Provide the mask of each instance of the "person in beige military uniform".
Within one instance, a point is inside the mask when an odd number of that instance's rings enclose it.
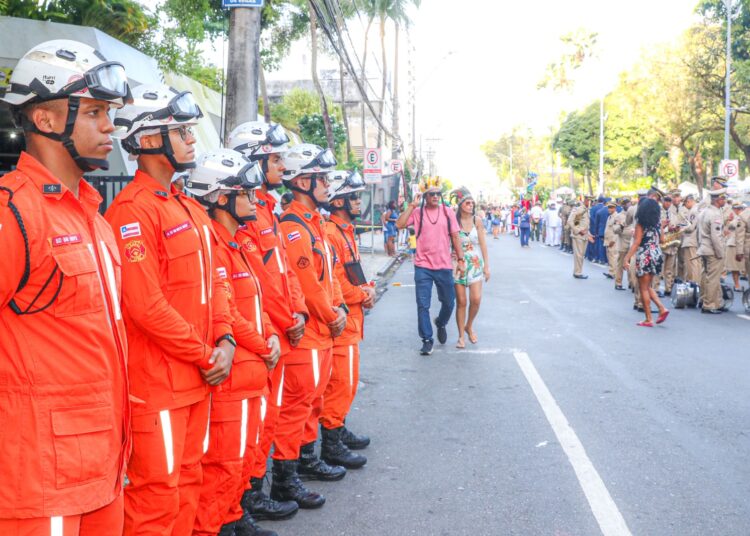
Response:
[[[607,220],[605,225],[604,242],[606,250],[609,272],[604,274],[604,275],[610,279],[614,279],[618,253],[617,248],[617,236],[614,231],[615,217],[617,214],[616,209],[618,205],[614,202],[610,201],[606,205],[608,212]]]
[[[571,242],[571,234],[567,222],[574,205],[573,200],[567,200],[562,206],[559,213],[561,220],[563,230],[562,237],[561,249],[566,252],[570,252],[572,247]]]
[[[740,216],[745,207],[737,201],[732,201],[732,209],[735,216],[727,226],[725,260],[725,271],[733,276],[734,289],[737,293],[742,291],[740,284],[740,274],[744,268],[744,256],[745,224],[743,220]]]
[[[671,205],[666,208],[666,237],[669,242],[665,243],[663,248],[664,258],[664,271],[665,293],[670,294],[675,278],[677,277],[679,261],[679,251],[681,243],[681,239],[679,235],[681,228],[686,224],[680,211],[682,204],[682,195],[679,189],[670,190]]]
[[[626,290],[622,285],[624,266],[624,260],[630,247],[635,225],[634,222],[635,206],[631,212],[631,199],[626,197],[619,200],[622,210],[614,215],[613,230],[616,237],[616,245],[617,257],[614,274],[616,290]]]
[[[721,276],[724,269],[725,240],[724,231],[724,217],[722,210],[726,203],[726,189],[710,190],[711,204],[700,215],[698,223],[699,242],[698,253],[701,257],[703,268],[701,288],[702,312],[708,314],[720,314],[723,310],[723,302],[721,284]]]
[[[681,242],[679,252],[681,271],[678,272],[681,280],[697,283],[701,282],[702,267],[701,260],[697,253],[698,245],[698,232],[697,227],[699,215],[698,206],[693,195],[687,195],[681,209],[681,217],[684,223],[680,231]]]
[[[588,275],[583,275],[582,271],[585,252],[587,242],[594,242],[589,232],[590,223],[589,212],[589,207],[592,197],[586,196],[584,202],[574,207],[568,219],[568,225],[571,235],[574,259],[574,270],[573,277],[579,279],[587,279]]]
[[[743,253],[744,259],[744,274],[750,283],[750,202],[744,202],[744,209],[739,216],[742,220],[745,226],[744,247]]]

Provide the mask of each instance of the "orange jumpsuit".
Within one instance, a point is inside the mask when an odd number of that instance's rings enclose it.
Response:
[[[256,219],[246,229],[238,231],[236,237],[260,282],[263,289],[263,305],[269,316],[279,337],[281,346],[281,357],[274,370],[269,372],[269,390],[261,440],[261,456],[256,457],[251,474],[251,478],[262,478],[266,472],[266,462],[274,439],[279,410],[279,394],[285,366],[285,357],[291,349],[286,333],[287,329],[295,324],[294,312],[309,316],[297,275],[290,267],[281,230],[274,213],[275,199],[269,194],[257,190]]]
[[[343,302],[339,285],[333,274],[334,254],[326,240],[322,216],[316,211],[311,212],[302,204],[295,199],[282,216],[280,224],[285,236],[289,261],[299,280],[309,313],[305,334],[298,346],[285,357],[285,369],[278,401],[281,408],[275,437],[273,458],[277,460],[293,460],[298,458],[300,446],[315,441],[317,437],[318,420],[322,406],[322,395],[331,376],[333,339],[327,324],[337,319],[335,308]]]
[[[208,360],[218,338],[232,332],[226,294],[214,270],[212,224],[205,211],[198,203],[173,189],[169,193],[152,177],[138,170],[134,179],[116,198],[105,216],[112,225],[123,262],[123,313],[129,341],[128,373],[133,404],[133,452],[127,471],[130,483],[125,489],[125,533],[141,536],[173,534],[182,536],[192,531],[202,480],[201,458],[208,446],[209,387],[203,380],[198,368],[210,368]]]
[[[0,185],[15,191],[11,201],[21,213],[29,248],[30,269],[26,287],[17,291],[24,274],[26,256],[23,235],[8,205],[9,196],[0,193],[0,248],[3,258],[0,274],[0,504],[0,535],[22,534],[89,535],[122,532],[122,489],[125,467],[131,449],[130,419],[126,371],[127,342],[120,307],[120,259],[110,227],[97,211],[102,198],[87,182],[80,180],[78,199],[34,157],[22,152],[16,170],[0,178]],[[24,312],[42,310],[34,314],[15,314],[12,305]]]
[[[359,343],[362,339],[364,318],[362,303],[369,296],[363,289],[350,283],[343,268],[345,263],[360,260],[355,235],[355,227],[335,215],[331,215],[330,221],[326,223],[326,231],[329,242],[333,248],[338,260],[334,269],[334,273],[340,285],[343,298],[349,309],[346,327],[342,335],[334,340],[332,375],[323,396],[323,407],[319,421],[327,430],[342,427],[355,396],[359,377]]]
[[[213,535],[218,533],[222,525],[238,520],[243,515],[240,500],[250,476],[250,469],[261,452],[259,447],[268,375],[267,363],[259,356],[268,352],[265,340],[275,333],[268,317],[263,310],[260,286],[238,244],[223,225],[214,220],[216,273],[223,284],[233,319],[232,327],[237,344],[232,370],[229,377],[213,395],[210,417],[209,447],[202,460],[204,477],[193,535]]]

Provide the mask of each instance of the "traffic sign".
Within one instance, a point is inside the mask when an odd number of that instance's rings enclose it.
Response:
[[[222,0],[222,8],[236,8],[241,7],[250,8],[254,7],[259,8],[264,6],[264,0]]]
[[[379,183],[382,179],[382,169],[381,148],[371,148],[365,150],[363,169],[363,175],[366,183]]]
[[[402,172],[403,170],[403,161],[401,160],[392,160],[390,163],[390,170],[393,174],[397,174]]]
[[[720,166],[719,175],[724,176],[727,180],[739,178],[739,160],[721,160]]]

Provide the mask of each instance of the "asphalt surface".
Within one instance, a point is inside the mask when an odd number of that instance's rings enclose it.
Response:
[[[327,496],[327,504],[318,511],[302,511],[290,521],[262,524],[284,535],[533,535],[572,536],[625,534],[667,536],[750,535],[750,398],[747,387],[750,376],[750,324],[737,297],[732,313],[714,317],[691,310],[673,310],[665,325],[649,329],[635,326],[643,315],[632,310],[631,293],[615,291],[600,267],[585,265],[590,280],[572,279],[572,257],[535,243],[523,250],[512,237],[489,242],[493,280],[486,286],[476,329],[481,342],[464,350],[455,350],[455,323],[449,324],[449,341],[428,357],[419,356],[412,263],[402,265],[366,323],[366,338],[362,346],[361,389],[348,421],[350,429],[372,436],[367,465],[336,483],[308,483]],[[519,362],[526,354],[564,418],[553,425]],[[574,434],[585,452],[577,451],[555,434],[561,427]],[[626,525],[624,531],[607,524],[619,515]]]

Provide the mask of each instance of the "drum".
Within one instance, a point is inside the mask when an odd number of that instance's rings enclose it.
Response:
[[[671,300],[674,307],[678,309],[682,309],[688,307],[694,298],[694,290],[690,283],[680,282],[675,282],[673,285],[671,295]],[[694,302],[692,306],[695,306]]]

